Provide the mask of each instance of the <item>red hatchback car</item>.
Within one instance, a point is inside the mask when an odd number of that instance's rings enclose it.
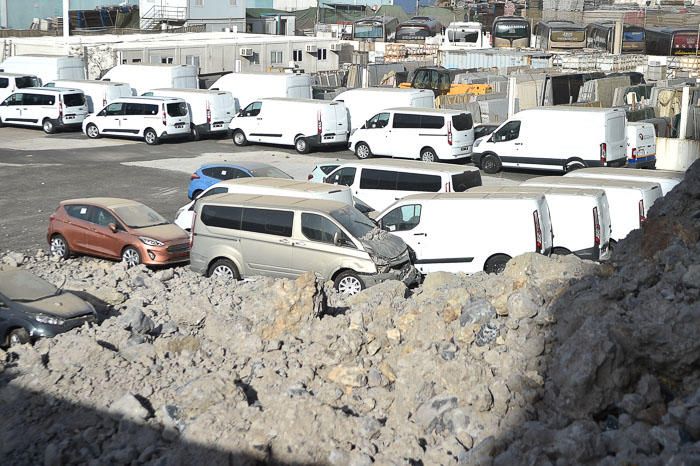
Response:
[[[50,218],[47,236],[51,253],[66,259],[73,253],[77,253],[124,261],[130,267],[143,263],[147,265],[163,265],[189,261],[189,235],[179,227],[169,222],[151,208],[132,200],[112,198],[87,198],[62,201]]]

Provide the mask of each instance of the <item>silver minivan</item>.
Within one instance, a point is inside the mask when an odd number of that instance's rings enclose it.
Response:
[[[335,288],[343,294],[354,294],[381,281],[395,279],[410,285],[417,281],[418,273],[411,263],[407,245],[397,236],[381,231],[372,222],[353,207],[344,203],[326,200],[244,194],[220,194],[198,200],[195,205],[195,219],[192,231],[190,262],[193,271],[209,276],[215,275],[237,280],[254,275],[295,278],[306,272],[313,272],[323,280],[333,280]]]

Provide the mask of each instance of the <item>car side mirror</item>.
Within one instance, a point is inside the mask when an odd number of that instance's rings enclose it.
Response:
[[[339,231],[336,231],[333,236],[333,244],[336,246],[341,246],[342,242],[341,241],[341,236]]]
[[[110,223],[109,225],[108,223],[108,228],[113,232],[111,233],[116,233],[118,232],[118,228],[116,224],[114,223]]]

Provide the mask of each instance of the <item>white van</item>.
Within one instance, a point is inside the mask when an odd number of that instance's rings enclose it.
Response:
[[[193,65],[155,64],[122,64],[114,67],[107,71],[100,80],[107,81],[113,81],[127,83],[134,89],[135,95],[140,95],[150,89],[159,88],[199,89],[198,72],[197,67]]]
[[[41,80],[42,83],[60,79],[69,80],[82,80],[86,79],[86,65],[82,58],[73,56],[39,55],[17,55],[6,58],[0,65],[0,71],[4,72],[34,75]]]
[[[617,180],[593,179],[569,177],[548,176],[532,178],[522,184],[526,186],[582,188],[587,189],[600,189],[604,190],[608,199],[611,226],[612,228],[610,238],[615,241],[623,240],[632,230],[639,228],[646,220],[646,216],[649,208],[661,195],[661,190],[658,183]]]
[[[41,82],[37,77],[32,75],[11,73],[0,73],[0,102],[4,100],[10,95],[21,89],[32,87],[41,87]]]
[[[199,140],[202,136],[213,135],[226,135],[229,130],[228,125],[238,111],[237,103],[230,92],[194,89],[170,89],[166,88],[150,90],[142,95],[147,96],[172,97],[182,98],[187,102],[190,115],[192,136],[194,140]]]
[[[347,111],[341,102],[324,101],[308,99],[274,98],[266,98],[250,103],[231,121],[229,126],[233,134],[233,142],[238,146],[243,146],[251,142],[267,143],[292,146],[300,153],[308,153],[312,148],[337,145],[346,146],[349,129]]]
[[[300,99],[313,99],[312,91],[313,79],[311,75],[307,74],[275,73],[229,73],[221,77],[210,86],[210,90],[222,90],[231,92],[234,97],[238,99],[240,107],[244,108],[254,101],[264,98],[282,97]]]
[[[452,22],[447,26],[443,39],[443,47],[453,47],[465,49],[474,49],[491,48],[490,42],[483,32],[482,24],[478,22]]]
[[[111,101],[121,97],[127,97],[132,96],[132,90],[128,84],[95,80],[55,80],[45,84],[44,87],[65,87],[79,89],[85,94],[89,113],[94,113],[101,110]]]
[[[680,171],[655,169],[653,170],[638,170],[627,168],[618,168],[596,167],[577,170],[567,174],[566,177],[583,178],[622,180],[650,182],[655,182],[660,185],[662,196],[666,195],[669,192],[684,179],[685,173]]]
[[[326,183],[342,185],[351,187],[353,195],[377,211],[381,211],[396,201],[408,195],[418,192],[462,192],[468,189],[482,184],[480,172],[477,168],[440,163],[427,164],[423,162],[407,160],[392,160],[369,160],[342,164],[325,178]]]
[[[652,123],[638,122],[628,122],[626,129],[626,136],[627,140],[626,149],[627,165],[636,168],[654,168],[656,164],[656,129]]]
[[[611,254],[609,244],[611,229],[609,206],[605,191],[598,189],[564,188],[560,187],[514,186],[483,186],[472,188],[468,192],[489,193],[495,192],[502,193],[537,193],[544,194],[549,208],[554,235],[552,253],[564,255],[572,253],[583,259],[594,260],[607,260]]]
[[[490,135],[479,139],[474,144],[473,163],[488,173],[497,173],[504,167],[515,167],[564,172],[591,166],[623,166],[626,162],[626,115],[624,109],[591,108],[558,106],[529,109],[517,113],[502,124]]]
[[[380,227],[403,239],[414,252],[413,262],[419,271],[425,274],[438,271],[472,273],[483,271],[490,273],[501,272],[512,257],[529,252],[534,252],[549,255],[552,247],[552,229],[547,201],[541,193],[426,193],[407,196],[391,206],[377,218]]]
[[[86,100],[84,94],[78,89],[52,88],[26,88],[7,97],[0,105],[0,126],[6,124],[41,127],[45,133],[50,134],[63,129],[79,128],[88,114]]]
[[[374,155],[389,156],[399,158],[420,159],[426,162],[435,162],[439,160],[451,160],[464,159],[471,156],[474,142],[474,127],[471,113],[460,110],[444,109],[419,109],[405,107],[387,109],[375,115],[351,135],[349,147],[359,159],[367,159]]]
[[[104,136],[118,136],[134,138],[143,138],[147,144],[152,145],[158,144],[161,139],[173,137],[182,137],[190,134],[190,117],[186,103],[183,99],[163,97],[130,97],[117,99],[109,104],[98,113],[88,116],[83,123],[83,132],[90,138],[94,139]]]
[[[202,191],[200,195],[177,211],[174,223],[186,231],[190,230],[193,218],[194,206],[196,201],[213,195],[226,193],[245,194],[268,195],[331,200],[353,206],[353,197],[349,187],[341,186],[331,186],[324,184],[288,179],[261,177],[250,177],[221,181]]]
[[[430,109],[435,108],[435,98],[433,92],[429,89],[372,88],[358,88],[343,92],[334,98],[335,101],[343,102],[350,113],[350,119],[351,133],[363,126],[373,116],[385,109],[400,107],[425,108]]]

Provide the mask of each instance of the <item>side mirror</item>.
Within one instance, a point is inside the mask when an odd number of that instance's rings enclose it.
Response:
[[[341,236],[339,231],[336,231],[333,236],[333,244],[336,246],[341,246]]]
[[[112,223],[110,223],[109,225],[108,223],[108,228],[113,232],[111,233],[116,233],[118,232],[118,228],[116,224]]]

